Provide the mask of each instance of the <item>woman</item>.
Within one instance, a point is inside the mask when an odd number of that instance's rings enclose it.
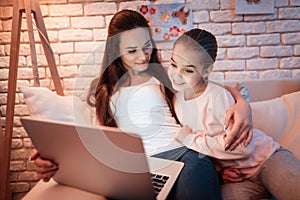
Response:
[[[156,46],[151,35],[151,31],[145,18],[136,11],[128,10],[122,10],[112,17],[108,30],[108,35],[102,67],[102,72],[99,79],[92,82],[90,95],[95,94],[97,117],[100,125],[118,127],[125,131],[138,133],[142,137],[144,144],[146,153],[151,156],[181,161],[186,163],[172,190],[169,197],[171,199],[192,199],[200,197],[204,199],[220,199],[221,195],[216,171],[210,159],[184,147],[174,139],[174,135],[180,126],[173,108],[173,89],[165,71],[158,59]],[[227,128],[231,118],[234,122],[234,127],[229,127],[232,131],[228,137],[227,144],[224,148],[233,149],[238,144],[242,142],[248,143],[251,138],[250,126],[251,120],[249,105],[237,93],[233,93],[236,99],[240,103],[228,111],[228,117],[225,123]],[[57,165],[49,161],[42,160],[37,154],[35,154],[37,170],[41,178],[47,181],[56,172]],[[237,137],[239,138],[231,145],[231,139]],[[97,83],[96,90],[93,84]]]

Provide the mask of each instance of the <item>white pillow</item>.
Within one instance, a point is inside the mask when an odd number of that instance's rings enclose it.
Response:
[[[282,98],[277,98],[265,101],[251,102],[250,104],[252,109],[253,127],[261,130],[267,134],[273,137],[273,139],[277,141],[278,142],[284,133],[288,118],[287,115],[288,115],[286,107]]]
[[[287,148],[294,153],[297,158],[300,159],[300,105],[300,91],[288,94],[287,94],[277,98],[265,101],[255,102],[250,103],[252,110],[253,123],[253,127],[259,129],[263,131],[267,134],[272,137],[283,146]]]
[[[60,121],[72,122],[80,124],[87,124],[94,125],[96,121],[95,118],[94,110],[89,108],[89,107],[86,103],[82,101],[76,96],[61,96],[56,94],[56,93],[45,87],[19,87],[19,90],[23,93],[25,102],[30,113],[31,117],[35,118]]]
[[[287,116],[288,118],[286,126],[284,132],[280,141],[281,144],[286,147],[293,152],[298,159],[300,159],[300,107],[300,90],[299,92],[295,92],[290,94],[284,95],[282,97],[286,107],[288,115]]]

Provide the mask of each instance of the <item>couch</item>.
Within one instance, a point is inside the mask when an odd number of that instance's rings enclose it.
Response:
[[[249,95],[254,127],[262,130],[267,134],[271,136],[283,146],[287,148],[294,153],[297,158],[300,159],[300,79],[290,79],[288,80],[253,80],[243,81],[245,88]],[[74,121],[81,123],[95,123],[95,117],[91,112],[91,110],[86,108],[76,97],[60,97],[46,88],[19,88],[23,92],[25,101],[32,116],[42,118],[56,120]],[[60,185],[52,180],[47,183],[41,181],[27,193],[23,200],[48,199],[86,199],[91,200],[106,199],[100,196],[66,186]],[[57,110],[64,111],[59,117],[61,119],[56,119],[57,114]],[[236,81],[226,81],[225,84],[229,85],[233,85]],[[74,115],[82,116],[79,119],[75,120]],[[70,105],[72,102],[74,106],[67,108],[66,105]],[[48,104],[52,102],[57,102],[52,106]],[[52,109],[44,109],[49,107]]]
[[[258,80],[242,81],[248,91],[250,100],[250,105],[252,109],[253,127],[261,130],[272,137],[283,146],[289,149],[300,160],[300,88],[300,79],[283,79],[281,80]],[[228,85],[233,85],[235,82],[227,82]]]

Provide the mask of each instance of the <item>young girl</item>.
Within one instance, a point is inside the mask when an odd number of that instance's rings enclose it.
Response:
[[[208,157],[199,157],[199,153],[184,147],[174,139],[174,135],[179,129],[172,103],[173,96],[171,83],[164,69],[158,60],[157,51],[147,21],[142,15],[135,11],[129,10],[123,10],[115,14],[108,27],[108,34],[102,66],[101,76],[92,82],[89,99],[94,95],[96,100],[96,111],[98,120],[100,125],[118,127],[123,130],[140,134],[143,139],[146,153],[150,156],[158,157],[182,161],[185,165],[172,190],[169,199],[197,199],[200,197],[204,199],[220,199],[221,196],[218,179],[214,166]],[[251,137],[250,126],[245,125],[244,121],[251,122],[251,118],[248,117],[249,109],[244,107],[244,102],[241,96],[236,95],[239,107],[234,107],[234,124],[232,130],[237,130],[230,135],[233,139],[237,135],[237,143],[246,138],[246,143]],[[53,174],[58,166],[53,163],[43,160],[37,154],[32,158],[36,158],[36,163],[40,177],[47,181]],[[92,87],[97,83],[96,92]],[[250,138],[246,136],[249,131]],[[231,113],[228,118],[231,119]]]
[[[234,103],[234,99],[228,91],[222,87],[207,80],[208,75],[216,58],[217,52],[217,43],[215,37],[210,33],[204,30],[198,29],[194,29],[185,33],[175,41],[170,65],[168,70],[168,74],[171,80],[174,89],[180,92],[176,93],[175,110],[179,120],[184,126],[176,135],[176,139],[189,148],[214,158],[217,168],[221,169],[228,168],[238,169],[242,177],[245,181],[238,183],[230,183],[223,185],[222,191],[223,199],[259,199],[270,198],[269,191],[277,199],[300,199],[300,161],[295,158],[288,150],[283,148],[271,138],[259,130],[253,129],[253,138],[250,144],[246,148],[239,146],[234,151],[224,151],[224,138],[228,135],[223,127],[223,123],[226,109]]]

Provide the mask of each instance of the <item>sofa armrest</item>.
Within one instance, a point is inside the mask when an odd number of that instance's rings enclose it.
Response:
[[[268,100],[278,97],[282,96],[282,95],[298,91],[300,91],[300,79],[274,79],[270,80],[255,80],[235,81],[231,80],[229,81],[225,81],[224,84],[229,85],[233,85],[238,82],[243,82],[248,90],[250,97],[250,101],[253,102]]]

